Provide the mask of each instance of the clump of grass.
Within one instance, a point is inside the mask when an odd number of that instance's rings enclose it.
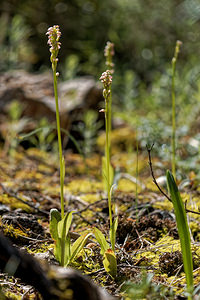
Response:
[[[174,51],[174,56],[172,59],[172,81],[171,88],[172,106],[172,139],[171,143],[172,153],[172,173],[175,179],[176,177],[176,112],[175,93],[175,80],[176,64],[179,52],[180,52],[180,47],[182,44],[182,42],[178,40],[176,43],[175,52]]]

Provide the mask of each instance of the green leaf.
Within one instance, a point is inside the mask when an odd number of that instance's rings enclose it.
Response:
[[[54,253],[56,260],[60,262],[58,263],[61,263],[61,240],[59,237],[55,242]]]
[[[179,236],[180,240],[183,259],[184,269],[186,276],[187,288],[190,294],[193,290],[193,266],[191,248],[191,244],[189,228],[188,226],[186,213],[184,207],[182,199],[179,192],[175,181],[173,176],[169,170],[166,174],[168,186],[174,208]],[[192,298],[187,298],[190,299]]]
[[[116,277],[117,271],[117,263],[115,254],[113,250],[111,249],[107,249],[104,254],[103,263],[104,267],[108,274],[109,274],[114,278]]]
[[[101,250],[101,254],[104,255],[105,251],[109,249],[109,245],[106,240],[104,236],[100,230],[96,228],[95,227],[93,231],[98,243],[100,244]]]
[[[64,239],[65,239],[69,231],[70,225],[71,227],[72,217],[73,211],[69,212],[68,212],[61,221],[58,222],[58,234],[59,238]]]
[[[57,242],[56,240],[54,252],[55,257],[60,264],[61,262],[61,255],[63,250],[64,252],[64,266],[67,266],[69,263],[70,262],[71,250],[70,237],[67,236],[63,243],[64,247],[62,250],[62,239],[60,238],[58,238]]]
[[[71,243],[70,238],[71,237],[67,236],[65,242],[65,253],[64,262],[64,266],[67,266],[69,264],[71,257]]]
[[[113,252],[115,248],[116,234],[117,229],[118,225],[118,216],[113,222],[111,227],[110,228],[110,239],[112,247]]]
[[[50,233],[52,237],[55,241],[58,240],[58,223],[61,219],[61,216],[58,210],[56,209],[51,209],[50,212]]]
[[[107,184],[108,184],[106,175],[107,173],[107,162],[105,157],[106,156],[102,157],[102,173],[103,177],[102,175],[103,178],[104,190],[107,190]],[[110,179],[109,186],[111,187],[113,183],[114,177],[114,170],[111,164],[109,166],[109,171]]]
[[[83,248],[84,247],[86,242],[90,235],[91,237],[92,233],[87,233],[89,234],[85,234],[79,237],[74,243],[71,249],[71,254],[70,261],[72,261],[78,254]]]

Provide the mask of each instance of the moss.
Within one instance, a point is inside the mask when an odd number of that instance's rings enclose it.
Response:
[[[118,209],[118,210],[122,212],[126,212],[128,208],[130,205],[129,203],[129,205],[123,204],[119,206]]]
[[[119,180],[118,184],[117,189],[122,192],[135,192],[136,190],[136,184],[127,179],[123,178]],[[138,191],[139,193],[141,189],[140,188],[138,184]]]
[[[159,254],[160,255],[166,252],[171,252],[171,250],[175,251],[179,250],[180,252],[180,244],[179,240],[175,240],[174,238],[169,236],[165,236],[160,239],[146,251],[142,251],[142,253],[138,253],[136,256],[137,259],[142,259],[140,258],[145,257],[147,260],[148,258],[148,265],[153,265],[158,267],[159,258]]]
[[[200,198],[198,197],[190,197],[188,194],[187,197],[187,208],[194,211],[199,211],[200,203]],[[189,214],[193,219],[197,219],[199,222],[199,215],[197,214],[193,214],[189,213]]]
[[[73,194],[86,193],[92,193],[97,192],[103,190],[103,186],[102,182],[99,182],[91,180],[87,179],[89,180],[77,179],[79,180],[74,180],[67,185],[66,188],[69,192]]]
[[[52,244],[50,244],[46,242],[42,243],[39,243],[35,244],[35,248],[34,245],[30,248],[28,247],[26,248],[28,253],[32,254],[43,253],[44,253],[48,251],[53,248],[54,248],[54,244],[50,243]]]
[[[130,175],[135,176],[136,174],[136,162],[137,158],[136,153],[130,152],[132,153],[122,152],[121,153],[117,153],[111,157],[111,161],[114,167],[119,169],[130,174]],[[139,174],[146,166],[147,164],[146,158],[145,160],[143,156],[139,156],[138,161],[138,170]]]
[[[81,199],[89,203],[93,203],[101,199],[101,195],[99,194],[93,193],[95,194],[91,193],[87,193],[89,194],[85,194],[81,196]]]
[[[157,187],[153,181],[153,179],[152,178],[148,178],[145,183],[147,189],[154,192],[158,192],[158,188]]]
[[[0,194],[0,203],[7,205],[12,209],[14,210],[15,209],[20,208],[25,211],[27,212],[31,212],[32,210],[29,206],[25,204],[13,197],[11,197],[6,194],[2,194],[1,196]],[[19,196],[20,198],[20,195]]]
[[[115,153],[120,151],[118,150],[127,150],[131,148],[135,148],[136,144],[136,134],[134,130],[130,127],[126,126],[128,127],[123,127],[112,130],[111,135],[112,152]],[[97,140],[97,144],[99,148],[103,151],[104,151],[105,143],[105,133],[102,133],[98,138]]]
[[[8,291],[4,293],[6,294],[4,295],[8,298],[7,299],[17,300],[21,300],[22,295],[17,295],[16,292],[12,292]]]
[[[48,161],[49,159],[50,157],[52,162],[52,158],[53,156],[45,151],[42,150],[37,148],[30,148],[26,150],[27,155],[32,156],[38,157],[40,158]]]
[[[189,221],[189,226],[192,233],[192,234],[197,233],[199,233],[199,224],[197,222],[191,221],[190,223]]]
[[[13,227],[10,223],[10,225],[6,224],[3,224],[1,218],[0,221],[0,227],[6,237],[10,238],[11,240],[18,243],[22,243],[23,245],[24,241],[24,238],[28,237],[27,233],[18,228]]]
[[[166,211],[170,211],[170,213],[173,209],[173,204],[168,201],[170,200],[164,199],[162,197],[162,199],[158,201],[158,199],[154,204],[153,202],[153,206],[152,204],[153,208],[158,209],[160,209],[164,211],[164,210]]]
[[[179,273],[178,276],[169,276],[166,274],[162,274],[160,268],[158,268],[159,266],[159,260],[160,256],[167,252],[170,253],[178,251],[180,252],[181,251],[180,242],[179,240],[175,240],[171,237],[169,236],[165,236],[160,239],[160,240],[150,247],[150,249],[146,251],[141,251],[141,253],[138,253],[135,257],[143,262],[147,266],[152,266],[152,265],[158,270],[154,273],[159,274],[164,278],[165,278],[166,282],[171,285],[173,284],[173,288],[176,294],[180,294],[184,292],[184,287],[186,286],[186,282],[185,273],[183,272]],[[197,270],[193,272],[194,276],[194,285],[198,285],[199,283],[200,270],[198,267]],[[200,251],[198,247],[194,245],[192,245],[192,250],[194,259],[199,257]],[[143,260],[141,259],[144,258]]]
[[[81,252],[81,254],[75,259],[71,265],[73,267],[80,270],[84,271],[86,275],[87,273],[89,276],[91,272],[94,273],[92,272],[98,271],[101,267],[98,261],[97,257],[97,253],[90,248],[87,248],[87,245]]]

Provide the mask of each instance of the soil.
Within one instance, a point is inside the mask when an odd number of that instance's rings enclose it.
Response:
[[[186,284],[180,245],[172,204],[159,192],[153,183],[149,171],[147,153],[139,156],[140,165],[137,192],[134,180],[135,176],[135,168],[130,169],[130,162],[134,161],[136,155],[133,151],[132,155],[124,153],[113,155],[113,166],[120,160],[120,154],[123,159],[121,169],[124,173],[131,173],[131,179],[121,176],[114,191],[113,196],[114,209],[119,218],[116,240],[116,251],[118,268],[116,280],[112,278],[104,270],[99,246],[95,239],[91,237],[85,248],[71,266],[88,275],[98,285],[102,286],[111,294],[119,299],[143,299],[127,295],[124,291],[125,283],[131,282],[141,287],[141,281],[145,273],[152,275],[151,283],[148,287],[148,299],[185,299],[184,292]],[[11,156],[0,155],[0,227],[3,232],[18,248],[26,251],[35,257],[42,258],[52,264],[57,264],[53,254],[54,242],[51,238],[49,231],[49,212],[51,208],[60,209],[58,160],[56,155],[35,149],[29,149],[25,151],[22,149]],[[80,234],[90,231],[95,227],[99,228],[108,238],[109,232],[109,222],[108,207],[101,174],[101,155],[95,154],[84,160],[80,155],[67,152],[65,156],[66,169],[65,186],[65,211],[71,210],[75,211],[70,231],[71,239],[76,239]],[[19,280],[2,273],[0,277],[0,283],[4,283],[2,289],[9,299],[20,299],[26,293],[23,299],[40,299],[35,289],[30,289]],[[194,265],[194,279],[195,287],[199,286],[200,276],[200,247],[199,216],[191,213],[187,213],[192,237],[192,249]],[[199,190],[194,179],[190,184],[180,191],[185,202],[187,198],[187,207],[193,209],[199,206],[198,198]]]

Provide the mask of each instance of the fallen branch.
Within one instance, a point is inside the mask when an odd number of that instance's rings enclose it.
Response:
[[[171,198],[164,192],[157,182],[154,174],[153,169],[151,155],[151,150],[153,149],[154,143],[149,147],[146,144],[146,147],[148,152],[148,156],[150,169],[151,175],[153,179],[153,181],[161,193],[162,194],[171,202],[172,202]],[[200,215],[200,212],[195,211],[188,209],[187,208],[187,199],[184,204],[186,213],[191,213],[195,214]]]

